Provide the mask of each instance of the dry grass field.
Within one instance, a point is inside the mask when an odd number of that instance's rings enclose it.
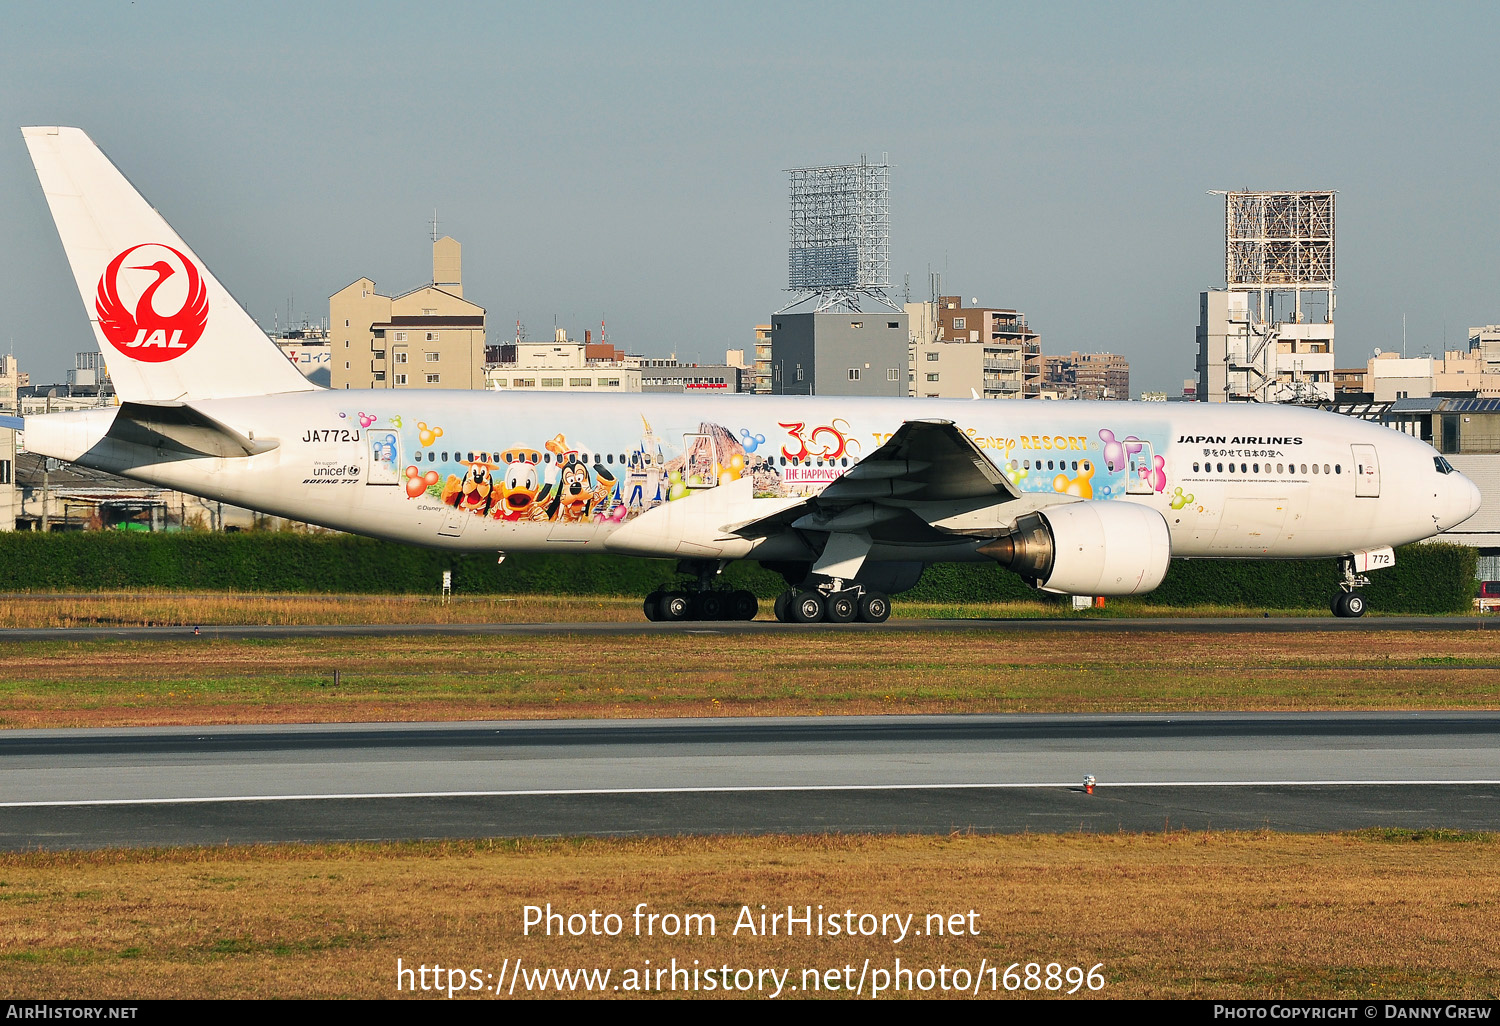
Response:
[[[11,997],[396,997],[396,966],[443,966],[499,975],[503,967],[611,969],[610,986],[628,983],[625,970],[667,965],[792,970],[784,983],[800,987],[803,969],[893,969],[978,968],[1030,961],[1101,969],[1104,997],[1325,998],[1495,997],[1500,994],[1500,963],[1492,939],[1500,913],[1500,861],[1494,836],[1368,832],[1324,837],[1252,834],[630,839],[0,855],[0,974]],[[742,904],[758,916],[762,903],[770,910],[822,905],[825,913],[913,914],[917,931],[931,914],[964,914],[964,936],[854,937],[758,936],[732,931]],[[555,911],[622,915],[621,936],[522,936],[523,906],[550,904]],[[643,900],[656,913],[713,913],[714,937],[635,937],[631,912]]]
[[[643,622],[640,597],[605,596],[587,597],[526,595],[514,596],[453,596],[448,602],[426,595],[313,595],[246,593],[207,594],[147,591],[131,593],[93,593],[85,595],[12,594],[0,597],[0,628],[199,625],[387,624],[617,622]],[[986,617],[1071,618],[1080,615],[1056,601],[951,604],[917,603],[897,598],[892,614],[897,617],[971,618]],[[1152,606],[1130,600],[1112,600],[1104,610],[1089,610],[1084,616],[1260,616],[1263,610],[1206,605],[1189,610]],[[1327,609],[1278,611],[1278,615],[1329,615]],[[770,601],[764,601],[759,619],[771,619]]]
[[[576,635],[563,632],[516,636],[378,638],[343,637],[239,641],[187,636],[175,641],[32,642],[9,645],[0,675],[0,728],[231,723],[490,719],[497,718],[918,713],[1500,708],[1500,652],[1492,635],[1478,632],[1383,632],[1376,634],[1169,634],[1094,636],[1062,632],[849,633],[833,629],[790,634]]]

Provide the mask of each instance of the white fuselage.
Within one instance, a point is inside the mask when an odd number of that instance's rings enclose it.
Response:
[[[1163,514],[1176,557],[1329,557],[1424,539],[1463,520],[1478,507],[1478,489],[1459,474],[1440,472],[1430,445],[1380,426],[1303,408],[1242,405],[993,401],[388,390],[330,391],[196,402],[193,406],[243,435],[277,446],[254,456],[171,458],[105,438],[115,410],[27,418],[27,445],[38,452],[257,510],[365,535],[463,550],[613,551],[611,535],[656,508],[735,482],[757,508],[784,508],[798,496],[815,493],[884,443],[906,420],[939,419],[953,421],[1023,494],[1144,503]],[[875,559],[975,559],[973,538],[880,544]],[[751,541],[723,555],[772,559],[793,557],[800,542],[787,532]],[[664,544],[660,556],[691,554]]]

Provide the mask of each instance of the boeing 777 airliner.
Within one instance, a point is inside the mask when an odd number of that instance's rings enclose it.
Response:
[[[1344,578],[1332,606],[1340,616],[1361,615],[1363,573],[1392,564],[1394,546],[1429,537],[1470,517],[1480,505],[1479,490],[1420,439],[1336,415],[1282,406],[1084,402],[992,402],[845,398],[322,389],[304,378],[159,215],[80,129],[36,126],[23,134],[120,401],[118,407],[25,417],[26,446],[33,452],[276,515],[376,537],[459,550],[605,552],[675,559],[692,584],[646,597],[646,616],[665,620],[752,618],[755,597],[714,587],[717,574],[733,559],[754,559],[782,573],[790,588],[775,603],[779,620],[882,622],[889,614],[889,595],[913,587],[925,565],[942,561],[996,561],[1052,593],[1126,596],[1149,591],[1161,582],[1171,558],[1339,558]]]

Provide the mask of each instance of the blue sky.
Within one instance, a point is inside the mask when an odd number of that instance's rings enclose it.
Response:
[[[1222,283],[1222,201],[1206,190],[1243,187],[1338,189],[1338,363],[1360,365],[1374,347],[1399,348],[1405,313],[1409,354],[1459,344],[1467,326],[1500,320],[1500,5],[909,4],[201,4],[138,2],[0,6],[0,340],[38,380],[57,379],[92,339],[17,128],[58,122],[85,128],[258,318],[327,316],[327,295],[363,274],[396,293],[430,279],[429,217],[464,244],[466,295],[488,308],[491,338],[508,337],[518,315],[534,338],[560,324],[578,336],[606,317],[612,339],[630,351],[718,360],[786,301],[786,168],[889,154],[892,170],[892,276],[924,298],[928,269],[944,273],[945,290],[1026,312],[1046,351],[1113,350],[1131,359],[1133,390],[1175,388],[1192,373],[1198,291]]]

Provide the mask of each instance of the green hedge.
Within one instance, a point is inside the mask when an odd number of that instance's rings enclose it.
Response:
[[[461,594],[642,594],[675,580],[673,562],[604,555],[513,554],[500,566],[492,555],[463,555],[349,536],[279,532],[146,534],[118,532],[54,533],[17,532],[0,534],[0,593],[147,589],[336,593],[432,593],[438,590],[443,569],[454,570],[454,589]],[[1323,608],[1334,594],[1338,578],[1336,561],[1175,560],[1160,588],[1143,601],[1164,606],[1210,603],[1263,608]],[[1477,551],[1466,547],[1435,544],[1398,549],[1396,566],[1371,575],[1372,584],[1364,593],[1371,607],[1384,612],[1453,613],[1470,610],[1476,586]],[[907,599],[940,602],[983,602],[1036,597],[1037,593],[1018,577],[989,564],[941,564],[929,567]],[[752,563],[739,562],[725,571],[725,582],[770,598],[784,587],[781,577]]]

